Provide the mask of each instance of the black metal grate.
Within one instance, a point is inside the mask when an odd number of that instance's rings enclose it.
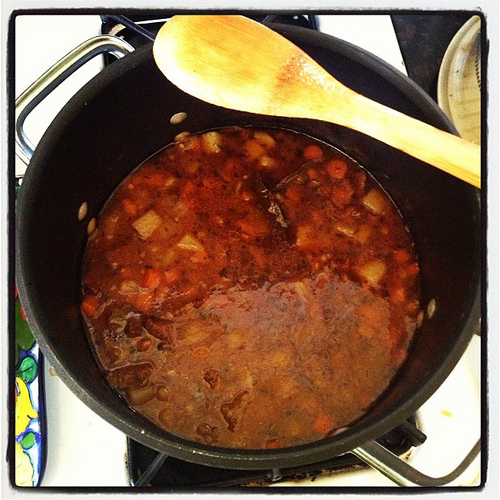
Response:
[[[123,38],[136,48],[154,40],[155,35],[164,23],[171,16],[168,12],[161,16],[131,14],[133,15],[102,15],[102,34],[113,34]],[[316,15],[256,15],[258,16],[247,16],[259,22],[284,24],[304,27],[317,30],[318,26]]]
[[[367,467],[362,461],[352,454],[348,453],[322,462],[309,465],[278,470],[238,470],[215,468],[187,462],[163,455],[133,440],[128,438],[128,457],[127,464],[131,485],[137,487],[146,486],[171,489],[186,488],[225,487],[232,487],[249,485],[256,486],[263,486],[273,483],[279,484],[280,481],[311,479],[327,474],[331,474],[344,470],[354,468]],[[411,418],[377,440],[381,444],[393,453],[399,456],[404,455],[413,447],[418,446],[426,440],[426,436],[418,429],[415,417]]]

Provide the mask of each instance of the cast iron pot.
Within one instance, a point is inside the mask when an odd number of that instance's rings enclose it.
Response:
[[[361,134],[330,124],[309,120],[278,119],[252,115],[214,107],[187,95],[167,81],[156,68],[150,43],[110,65],[74,96],[52,123],[36,148],[23,182],[17,205],[16,277],[23,306],[40,347],[61,378],[78,397],[104,419],[140,443],[177,458],[211,466],[238,469],[281,469],[320,461],[345,453],[377,438],[403,422],[425,402],[443,382],[459,360],[478,326],[480,317],[480,207],[478,191],[467,184]],[[242,450],[226,449],[194,443],[162,431],[138,416],[106,382],[92,354],[79,312],[81,260],[87,238],[87,226],[122,179],[142,161],[172,141],[176,134],[185,130],[193,132],[233,125],[278,126],[306,133],[334,145],[354,158],[377,178],[398,206],[409,227],[419,255],[423,279],[423,306],[435,301],[434,315],[426,317],[416,337],[407,361],[387,391],[366,417],[339,435],[303,446],[273,450]],[[276,30],[301,47],[343,83],[360,93],[445,130],[455,131],[432,100],[407,78],[377,58],[347,43],[323,34],[302,28],[273,25]],[[182,111],[188,114],[182,125],[170,125],[170,116]],[[80,221],[76,214],[84,201],[89,205],[86,217]]]

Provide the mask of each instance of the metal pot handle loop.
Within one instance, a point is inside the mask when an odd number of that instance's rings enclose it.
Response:
[[[61,59],[41,76],[17,98],[15,103],[16,113],[15,131],[16,135],[16,155],[28,166],[35,148],[26,136],[23,126],[26,118],[36,106],[67,78],[87,62],[99,54],[108,53],[118,58],[125,56],[134,50],[130,44],[120,38],[107,35],[102,35],[90,39],[84,42]]]
[[[474,446],[464,459],[453,471],[446,475],[438,478],[429,476],[417,470],[375,441],[371,441],[351,451],[355,455],[369,465],[384,475],[399,486],[414,486],[437,487],[447,485],[459,477],[471,464],[475,458],[479,455],[481,448],[481,442],[479,439]]]

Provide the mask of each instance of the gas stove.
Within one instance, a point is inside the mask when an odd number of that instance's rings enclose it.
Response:
[[[267,492],[269,488],[277,488],[288,493],[298,487],[309,488],[308,492],[322,491],[326,488],[356,488],[359,494],[367,493],[366,487],[394,488],[396,483],[350,453],[337,462],[317,464],[306,471],[264,471],[239,477],[231,471],[217,472],[187,465],[145,449],[125,436],[86,407],[63,383],[49,365],[43,368],[46,418],[46,465],[40,480],[40,487],[88,488],[119,488],[126,492],[132,487],[144,486],[182,492],[189,488],[199,491],[210,486],[231,488],[241,492]],[[484,433],[483,419],[481,363],[482,359],[482,338],[475,334],[463,357],[447,380],[413,417],[412,421],[388,437],[389,447],[407,463],[431,477],[443,477],[457,467]],[[85,15],[21,14],[15,18],[15,92],[17,96],[50,66],[80,43],[103,32],[125,37],[134,45],[142,44],[146,40],[119,22],[116,18],[94,14]],[[299,24],[338,37],[366,49],[416,80],[433,98],[435,91],[432,75],[436,76],[446,43],[435,61],[429,63],[425,74],[415,66],[422,64],[409,49],[408,27],[416,18],[383,14],[329,14],[315,16],[293,15],[267,20]],[[103,68],[103,60],[96,58],[81,68],[40,104],[25,123],[25,132],[35,144],[58,111],[81,86]],[[484,476],[484,457],[479,453],[448,486],[474,487],[481,486]],[[134,15],[129,18],[150,32],[159,21],[158,16]],[[447,24],[450,39],[464,21],[463,14]],[[26,165],[16,159],[16,176],[22,176]],[[411,67],[404,64],[413,60]]]

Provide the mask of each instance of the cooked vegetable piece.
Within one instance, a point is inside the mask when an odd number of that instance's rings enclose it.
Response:
[[[259,143],[267,148],[267,150],[270,150],[276,143],[275,139],[273,138],[271,134],[262,130],[256,130],[253,135],[253,136]]]
[[[367,242],[371,236],[372,234],[373,229],[371,225],[367,224],[361,224],[360,226],[354,235],[354,239],[358,241],[363,244]]]
[[[99,300],[96,296],[87,294],[84,297],[82,301],[81,306],[82,311],[85,316],[90,317],[94,316],[99,306]]]
[[[344,222],[340,222],[336,224],[335,229],[338,232],[348,237],[354,237],[357,232],[357,228]]]
[[[142,405],[153,399],[155,396],[156,389],[154,385],[150,384],[144,387],[131,387],[126,390],[126,394],[127,398],[132,405],[137,406]]]
[[[374,285],[378,284],[384,275],[386,271],[386,264],[379,260],[372,260],[361,266],[358,271],[361,276],[366,279],[369,283]]]
[[[134,221],[132,225],[142,239],[146,239],[150,237],[153,233],[160,225],[162,220],[160,216],[153,210],[150,210]]]
[[[306,160],[317,160],[323,157],[323,151],[321,147],[315,144],[312,144],[307,146],[304,150],[304,151],[303,155]]]
[[[373,188],[364,196],[363,201],[363,205],[375,214],[381,214],[384,210],[387,204],[386,199],[382,194],[377,188]]]
[[[244,146],[245,155],[247,160],[251,161],[263,156],[266,152],[265,146],[259,141],[255,139],[249,139]]]
[[[128,198],[124,198],[122,201],[122,205],[125,212],[129,217],[136,217],[138,214],[138,209],[137,205],[132,199]]]
[[[177,248],[178,247],[182,249],[191,251],[195,252],[203,250],[203,246],[200,241],[191,234],[185,234],[177,244]]]
[[[159,270],[154,268],[148,267],[145,271],[143,283],[144,288],[153,289],[157,288],[160,284],[165,274]]]
[[[340,179],[344,177],[348,170],[348,166],[346,162],[342,159],[333,159],[328,161],[326,165],[326,169],[331,178],[336,179]]]
[[[205,151],[209,153],[219,153],[221,150],[221,137],[218,132],[212,131],[214,132],[208,132],[202,135],[203,146]]]

